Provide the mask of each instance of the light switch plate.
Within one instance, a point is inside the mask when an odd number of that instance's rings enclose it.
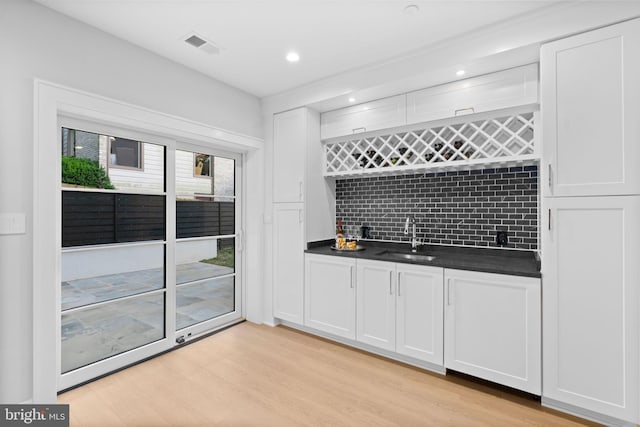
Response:
[[[25,213],[0,213],[0,235],[22,234],[26,234],[26,217]]]

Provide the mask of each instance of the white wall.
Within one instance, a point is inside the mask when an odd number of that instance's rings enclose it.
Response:
[[[164,266],[164,244],[146,245],[121,247],[117,246],[89,248],[83,250],[63,253],[61,257],[61,280],[66,281],[116,274],[159,268]]]
[[[0,385],[0,402],[9,403],[28,401],[32,395],[32,356],[33,240],[31,219],[33,215],[34,183],[32,170],[34,129],[33,78],[39,78],[242,134],[262,137],[260,104],[258,99],[137,47],[26,0],[1,0],[0,5],[0,163],[0,212],[25,212],[27,216],[27,234],[0,235]]]
[[[208,259],[217,257],[217,239],[210,240],[180,241],[176,243],[176,264],[182,264],[198,262],[204,259]]]

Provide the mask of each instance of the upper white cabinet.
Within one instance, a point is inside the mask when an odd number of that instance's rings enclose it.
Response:
[[[282,203],[274,205],[273,278],[273,315],[277,318],[299,324],[303,324],[303,306],[304,256],[305,243],[304,234],[304,209],[303,204]]]
[[[304,201],[305,183],[305,164],[308,126],[307,128],[307,108],[301,108],[274,115],[273,142],[273,202],[300,202]]]
[[[578,35],[544,45],[541,51],[541,109],[543,126],[543,171],[547,174],[543,187],[545,196],[621,195],[640,194],[640,169],[637,165],[640,157],[640,77],[640,20],[635,20]]]
[[[321,138],[325,139],[388,128],[404,125],[406,122],[406,96],[403,94],[345,108],[324,113],[321,116]]]
[[[445,367],[539,395],[541,391],[541,288],[540,279],[523,277],[445,269]]]
[[[407,124],[437,120],[466,114],[483,112],[530,104],[538,103],[538,67],[536,63],[525,66],[502,71],[411,92],[407,94]]]
[[[544,359],[543,403],[562,408],[559,402],[635,423],[640,422],[640,365],[639,352],[640,326],[638,321],[640,312],[640,266],[638,262],[640,251],[640,196],[609,196],[605,197],[583,197],[547,198],[542,238],[544,259],[542,264],[544,285],[543,301]]]
[[[345,338],[356,339],[356,303],[355,299],[356,293],[356,259],[321,255],[305,254],[305,299],[304,325]]]

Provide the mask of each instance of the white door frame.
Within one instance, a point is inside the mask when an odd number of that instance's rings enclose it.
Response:
[[[34,178],[33,235],[33,400],[38,403],[55,403],[58,387],[58,369],[59,363],[57,350],[60,324],[59,313],[59,286],[61,275],[60,261],[61,233],[60,179],[61,169],[59,159],[59,117],[65,116],[145,133],[187,141],[224,150],[239,152],[246,154],[262,148],[263,144],[261,139],[235,133],[167,114],[162,113],[104,97],[36,79],[34,83],[34,156],[33,170]],[[243,197],[247,199],[247,191],[242,191]],[[253,243],[259,245],[259,241]]]

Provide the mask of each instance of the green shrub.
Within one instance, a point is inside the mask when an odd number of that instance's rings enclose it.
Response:
[[[65,183],[94,188],[112,189],[116,188],[111,183],[109,177],[104,169],[100,166],[98,161],[88,159],[62,156],[62,182]]]

